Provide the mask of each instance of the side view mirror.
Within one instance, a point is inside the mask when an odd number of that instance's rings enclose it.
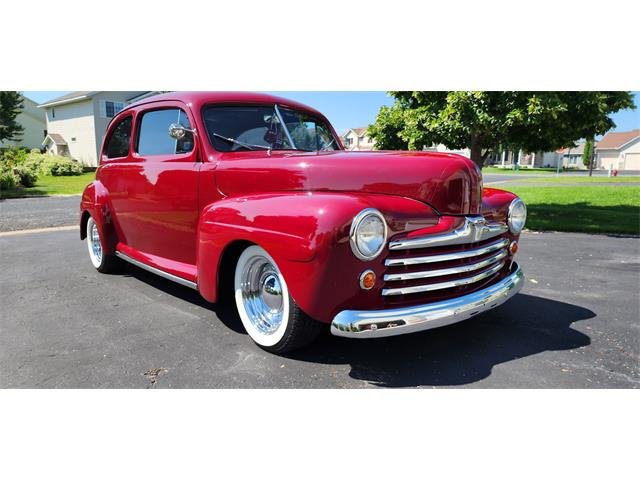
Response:
[[[187,132],[194,133],[194,130],[187,128],[180,124],[171,124],[169,127],[169,133],[168,131],[169,136],[177,140],[184,138]]]

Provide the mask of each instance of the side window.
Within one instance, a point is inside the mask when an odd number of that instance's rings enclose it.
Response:
[[[106,147],[105,151],[108,158],[128,157],[131,136],[132,124],[132,117],[129,116],[124,119],[115,127]]]
[[[144,113],[140,122],[137,153],[141,155],[167,155],[187,153],[193,150],[194,142],[192,133],[187,132],[183,138],[177,140],[169,136],[169,129],[171,124],[179,124],[188,129],[192,129],[185,112],[180,109],[174,108],[168,109],[151,111]]]

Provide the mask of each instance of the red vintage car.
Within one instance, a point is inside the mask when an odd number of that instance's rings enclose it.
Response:
[[[461,321],[503,303],[523,286],[523,274],[514,259],[527,211],[522,201],[512,193],[482,186],[481,171],[464,156],[427,152],[348,152],[323,114],[294,101],[261,93],[166,93],[126,107],[113,118],[106,133],[95,181],[85,189],[81,202],[80,238],[86,239],[92,264],[102,273],[113,269],[123,260],[198,291],[210,303],[234,299],[239,316],[250,337],[263,349],[281,354],[310,343],[328,323],[334,335],[357,338],[383,337],[428,329]]]

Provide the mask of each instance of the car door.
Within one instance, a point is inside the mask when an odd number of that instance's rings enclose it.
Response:
[[[198,175],[199,169],[197,140],[192,132],[187,132],[183,139],[177,140],[169,135],[170,125],[179,124],[189,131],[194,122],[188,107],[179,102],[162,102],[148,105],[138,110],[135,117],[134,138],[131,152],[124,166],[121,161],[118,182],[111,182],[115,189],[111,196],[118,222],[126,240],[126,246],[146,262],[177,274],[184,272],[195,272],[196,254],[196,230],[198,218]]]

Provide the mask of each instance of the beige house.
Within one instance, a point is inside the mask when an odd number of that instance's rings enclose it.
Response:
[[[564,168],[575,169],[588,169],[588,167],[584,165],[582,158],[586,144],[586,140],[579,140],[573,147],[560,149],[555,152],[549,152],[555,154],[555,162],[551,162],[548,166],[554,167],[558,167],[558,161],[561,161],[560,166]],[[598,142],[595,142],[594,146],[597,149]]]
[[[16,146],[23,147],[30,150],[35,148],[40,149],[42,142],[46,135],[46,123],[44,111],[38,109],[37,103],[26,97],[22,96],[23,100],[23,109],[20,114],[16,117],[16,122],[20,124],[24,129],[19,140],[0,142],[0,148],[6,148],[12,146]]]
[[[347,150],[360,151],[369,151],[374,149],[375,141],[366,134],[367,128],[354,128],[350,129],[342,137],[344,145]]]
[[[155,94],[157,92],[133,91],[120,91],[116,92],[96,91],[79,91],[70,93],[39,105],[46,113],[46,125],[47,135],[41,145],[51,154],[65,155],[91,166],[96,166],[103,138],[110,120],[128,104]]]
[[[596,164],[598,168],[624,170],[640,170],[640,129],[636,129],[628,132],[612,132],[607,134],[599,141],[595,151],[596,157]]]
[[[471,153],[469,148],[459,149],[450,149],[443,144],[439,144],[425,149],[425,151],[444,153],[456,154],[464,156],[470,158]]]

